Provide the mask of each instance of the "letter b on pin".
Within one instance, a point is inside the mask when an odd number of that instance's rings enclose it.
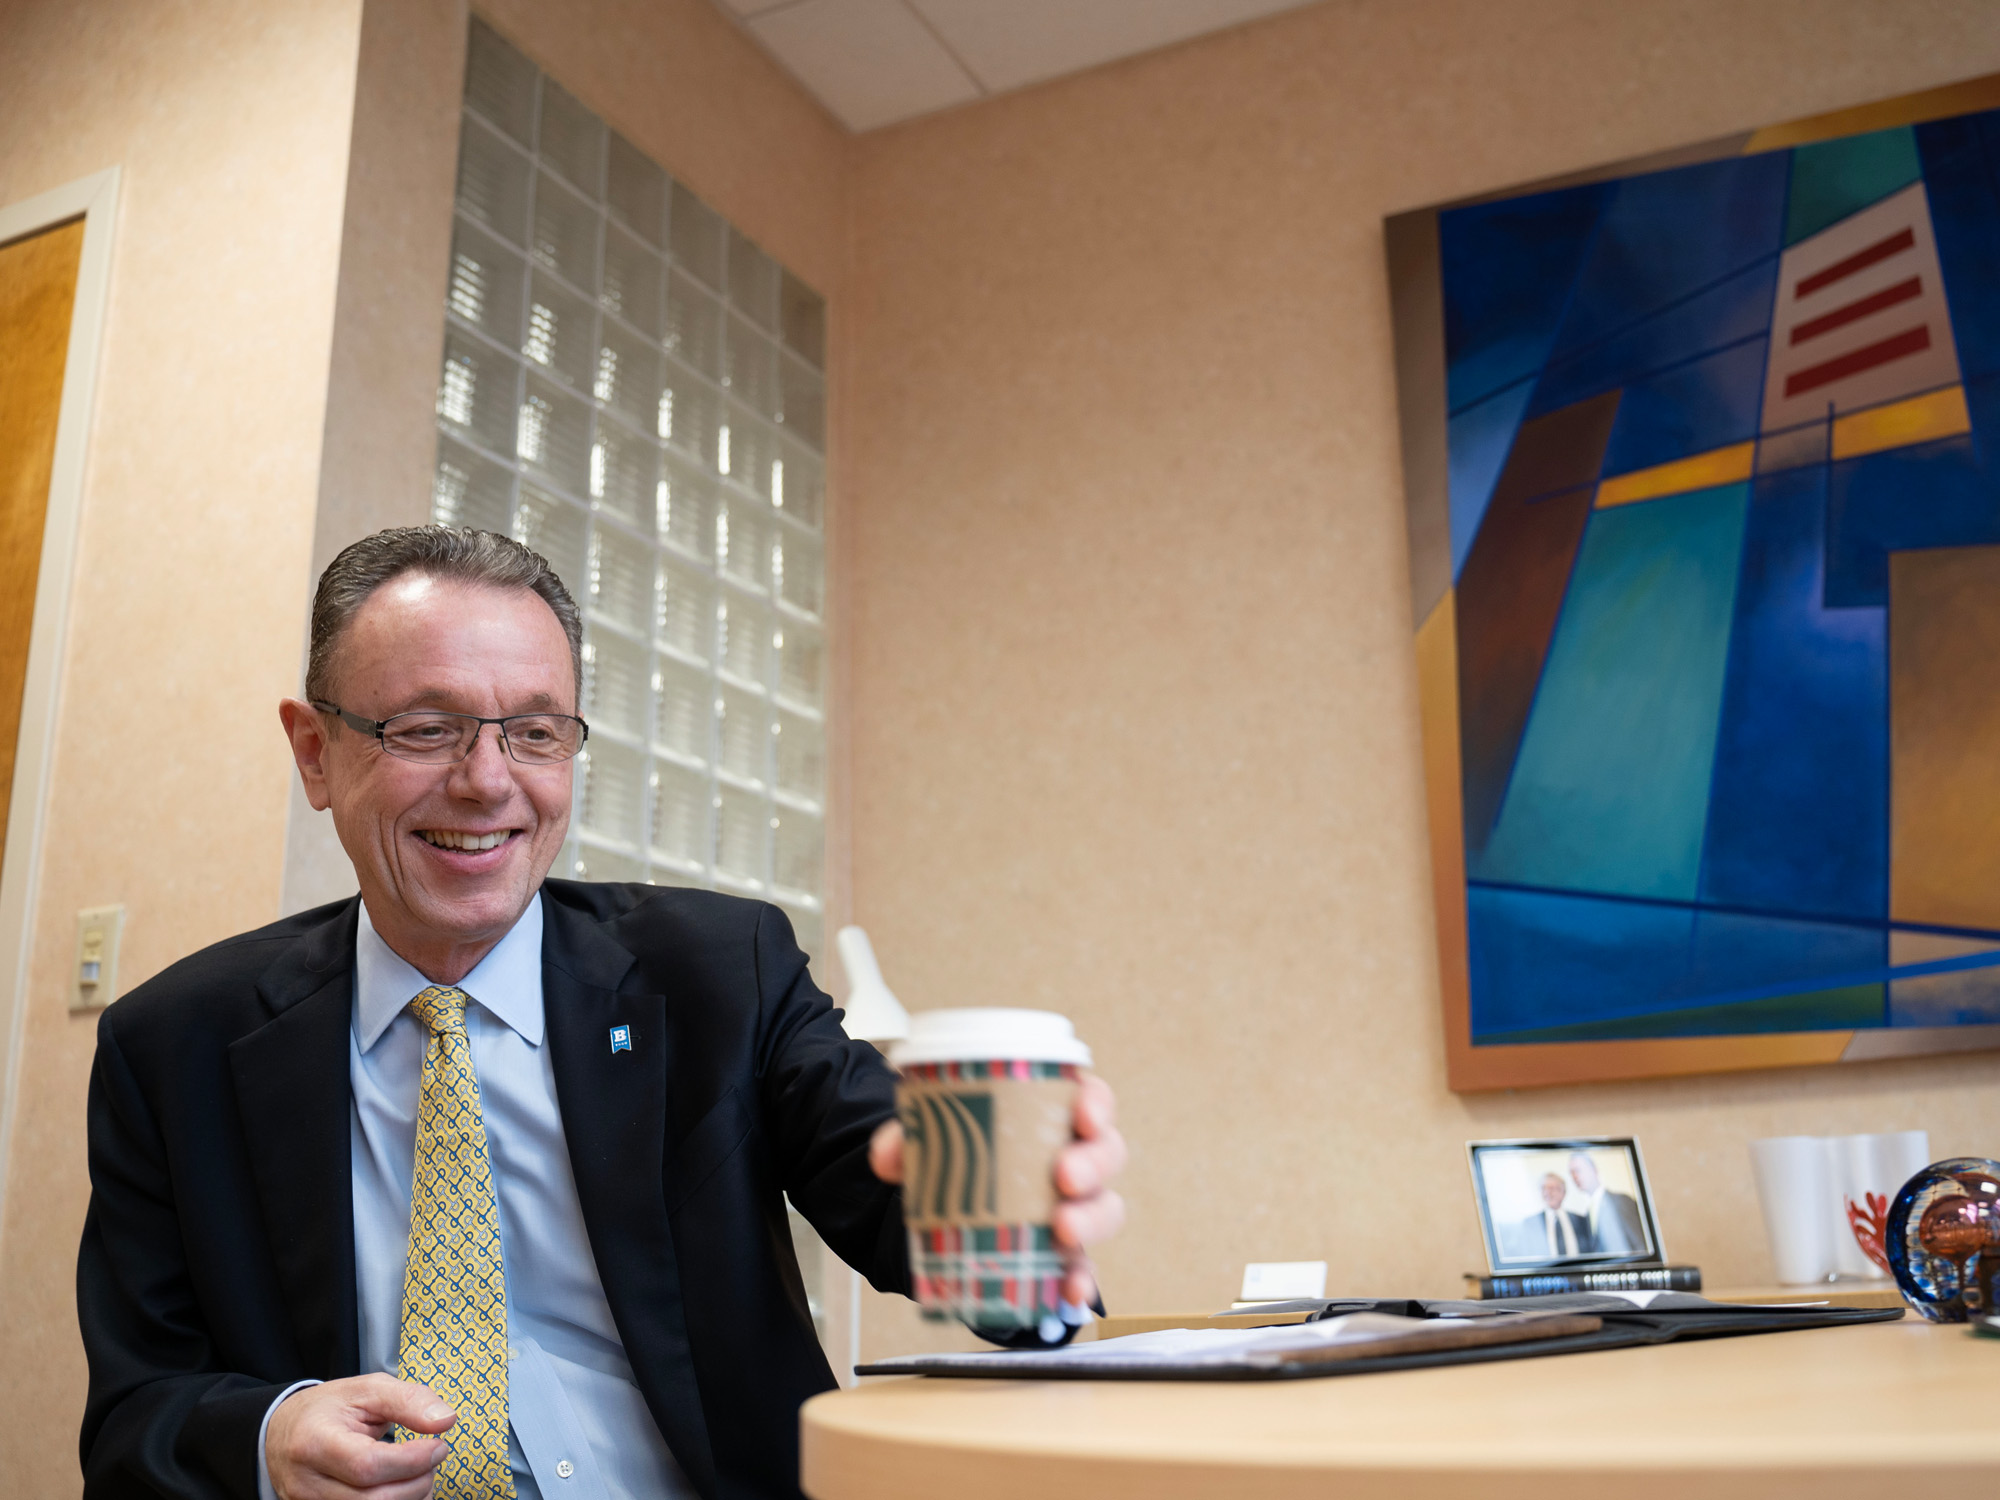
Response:
[[[622,1025],[611,1028],[609,1032],[610,1049],[613,1054],[623,1051],[628,1052],[632,1050],[631,1027]]]

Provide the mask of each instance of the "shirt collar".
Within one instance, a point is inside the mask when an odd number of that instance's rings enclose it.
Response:
[[[542,1044],[544,1032],[541,956],[544,920],[539,893],[504,937],[459,984],[472,999],[534,1047]],[[361,1052],[368,1053],[407,1004],[431,982],[387,945],[374,929],[364,900],[361,904],[356,939],[356,999],[353,1024]]]

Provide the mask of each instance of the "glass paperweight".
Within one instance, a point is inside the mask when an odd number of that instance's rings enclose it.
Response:
[[[2000,1216],[2000,1161],[1966,1157],[1939,1161],[1917,1173],[1899,1190],[1889,1211],[1884,1238],[1889,1266],[1907,1303],[1928,1321],[1957,1324],[2000,1314]]]

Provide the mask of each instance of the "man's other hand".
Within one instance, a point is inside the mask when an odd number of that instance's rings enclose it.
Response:
[[[431,1494],[433,1473],[448,1454],[447,1444],[433,1436],[400,1443],[378,1441],[395,1424],[426,1434],[442,1434],[456,1422],[452,1408],[427,1387],[379,1373],[331,1381],[298,1391],[273,1411],[266,1433],[265,1455],[272,1486],[280,1500],[346,1500],[363,1495],[369,1500],[419,1500]]]
[[[1112,1237],[1125,1221],[1124,1200],[1109,1185],[1126,1163],[1127,1147],[1115,1123],[1115,1098],[1111,1087],[1095,1074],[1084,1074],[1074,1107],[1074,1141],[1058,1156],[1054,1180],[1062,1199],[1055,1212],[1054,1229],[1058,1241],[1066,1247],[1068,1267],[1062,1296],[1079,1308],[1097,1301],[1097,1286],[1087,1247]],[[903,1132],[899,1121],[891,1120],[879,1126],[870,1141],[870,1166],[882,1181],[900,1184],[903,1178]]]

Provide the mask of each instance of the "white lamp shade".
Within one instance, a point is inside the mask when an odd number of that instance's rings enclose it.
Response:
[[[837,931],[836,948],[849,983],[849,994],[845,1005],[844,1028],[849,1037],[878,1044],[908,1037],[910,1025],[908,1014],[884,981],[866,931],[852,924]]]

